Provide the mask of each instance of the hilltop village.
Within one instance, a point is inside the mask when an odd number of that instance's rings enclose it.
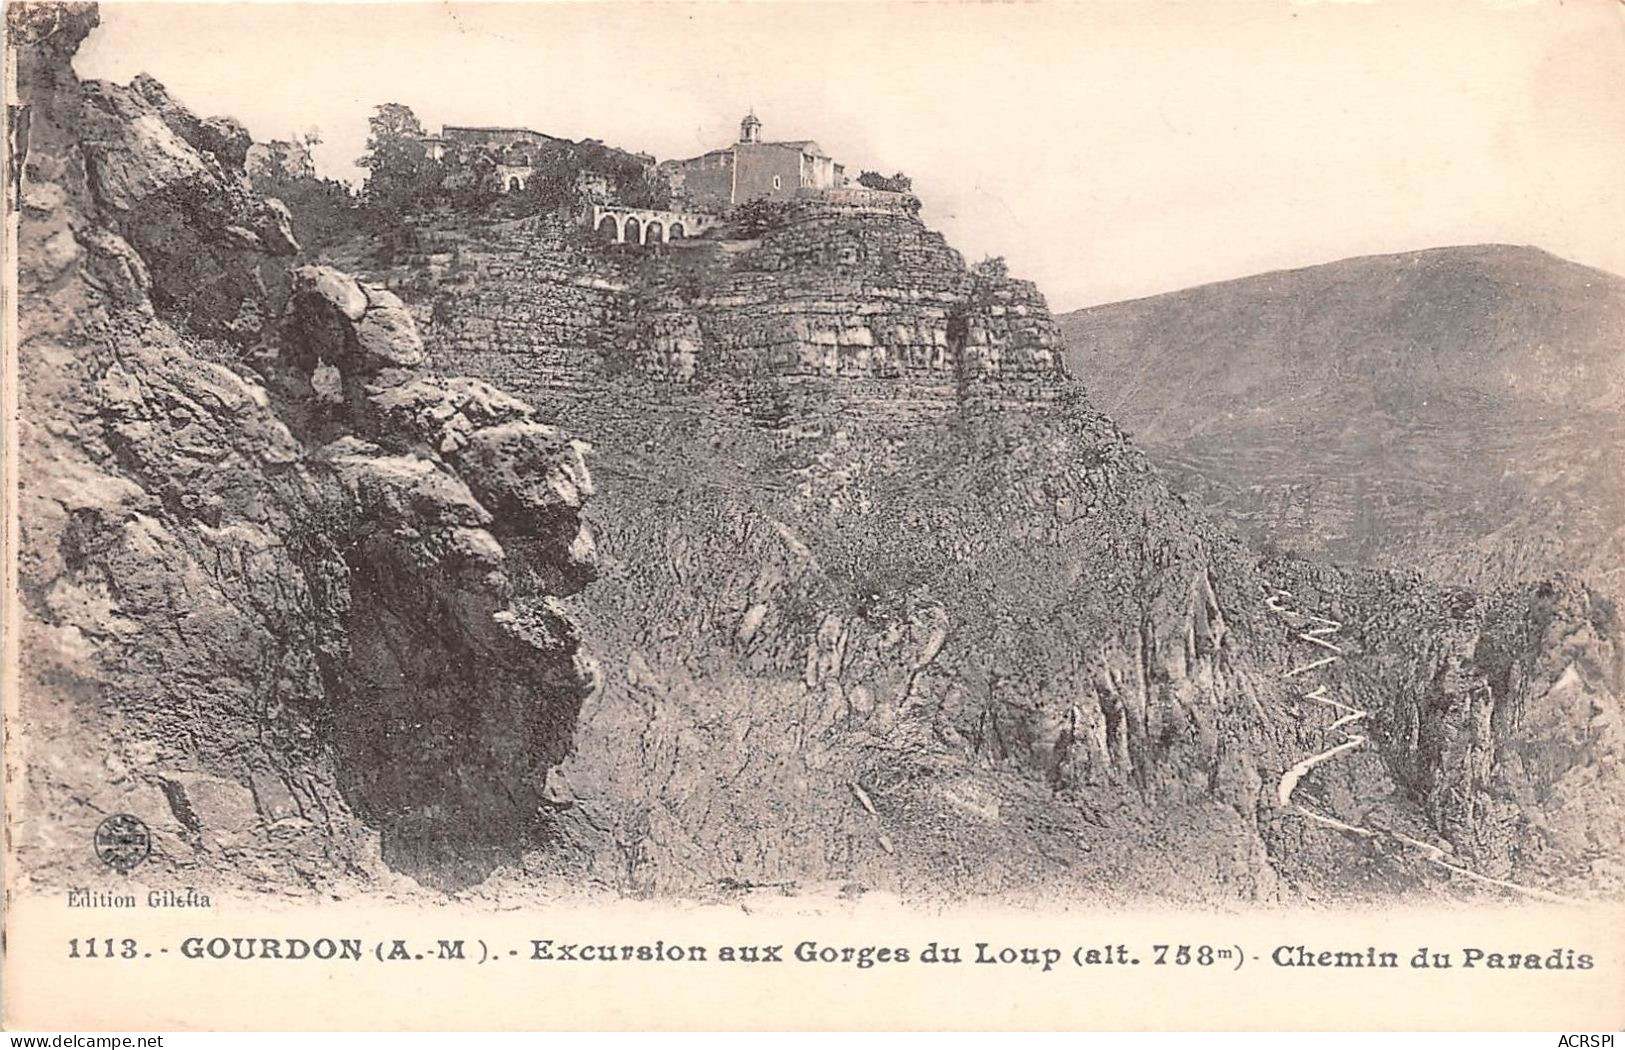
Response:
[[[854,188],[886,193],[907,191],[907,178],[867,173],[856,188],[845,169],[812,140],[766,141],[761,120],[751,111],[740,121],[738,141],[694,157],[657,162],[651,154],[625,151],[591,140],[580,143],[523,127],[443,126],[439,135],[423,135],[417,140],[427,158],[446,166],[448,183],[482,181],[504,194],[522,194],[556,162],[573,166],[575,191],[581,203],[579,221],[613,243],[662,244],[695,236],[717,225],[731,208],[757,200],[783,201],[835,195]]]

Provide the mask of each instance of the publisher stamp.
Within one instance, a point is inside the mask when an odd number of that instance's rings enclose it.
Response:
[[[121,873],[128,873],[147,860],[151,852],[151,841],[149,829],[141,819],[129,814],[114,814],[103,820],[96,830],[94,841],[97,856],[105,865]]]

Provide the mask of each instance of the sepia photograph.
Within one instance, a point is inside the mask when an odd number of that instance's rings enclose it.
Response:
[[[1625,1009],[1625,6],[1613,0],[1099,0],[1087,3],[6,3],[5,1026],[12,1030],[727,1028],[1621,1029]],[[1356,978],[1367,1001],[1311,1010],[1308,990]]]

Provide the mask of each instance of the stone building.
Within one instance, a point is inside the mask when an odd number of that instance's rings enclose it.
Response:
[[[673,194],[695,208],[719,210],[751,200],[768,199],[789,200],[806,193],[834,189],[847,184],[843,166],[833,161],[814,140],[763,142],[761,121],[751,112],[741,122],[738,142],[690,159],[669,162],[661,167],[671,184]]]
[[[420,140],[430,158],[456,165],[470,164],[476,155],[485,155],[494,165],[496,182],[505,193],[521,190],[532,176],[543,151],[568,149],[574,144],[569,141],[525,128],[503,127],[443,126],[441,134]]]

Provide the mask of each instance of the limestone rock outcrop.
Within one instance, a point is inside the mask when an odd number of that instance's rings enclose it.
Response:
[[[971,267],[918,217],[919,201],[901,194],[863,203],[810,199],[760,209],[709,236],[652,255],[639,248],[616,254],[581,245],[574,231],[549,218],[531,219],[478,238],[451,227],[420,230],[418,260],[375,275],[418,302],[418,314],[442,354],[545,403],[553,393],[567,394],[590,375],[624,375],[685,388],[755,379],[832,376],[891,382],[1055,387],[1066,375],[1058,328],[1034,285],[1009,276],[995,260]]]
[[[329,267],[301,267],[292,273],[289,309],[300,338],[293,340],[294,363],[305,368],[327,363],[345,374],[369,378],[386,369],[409,368],[423,363],[425,355],[412,318],[396,296],[384,289],[363,286],[352,277]]]
[[[24,602],[22,717],[38,760],[27,764],[26,820],[12,829],[29,878],[75,881],[95,858],[88,844],[102,814],[130,812],[154,830],[150,880],[210,879],[324,887],[387,876],[386,865],[444,885],[477,879],[545,834],[546,775],[566,754],[592,671],[556,601],[591,578],[593,544],[577,519],[591,488],[581,450],[522,403],[480,383],[432,373],[412,319],[396,297],[332,270],[288,267],[295,248],[286,207],[253,196],[242,173],[248,137],[234,121],[197,119],[148,77],[126,86],[78,82],[68,61],[98,17],[91,5],[22,4],[9,7],[26,139],[20,158],[20,571]]]

